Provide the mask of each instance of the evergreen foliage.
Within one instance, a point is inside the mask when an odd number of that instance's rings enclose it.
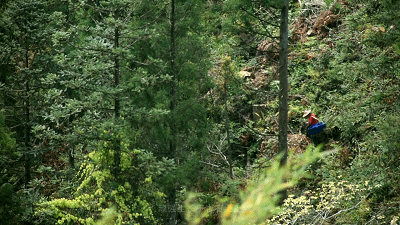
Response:
[[[333,224],[398,224],[400,216],[400,162],[399,94],[400,76],[400,4],[393,0],[313,0],[289,1],[288,101],[288,165],[279,167],[278,122],[281,83],[279,79],[279,23],[283,1],[156,0],[76,1],[6,0],[0,2],[0,224],[292,224],[328,223]],[[307,108],[328,126],[318,138],[322,144],[315,150],[306,134],[306,120],[301,116]],[[278,206],[279,193],[287,189],[288,197],[282,206]]]
[[[43,101],[43,91],[47,88],[43,83],[43,79],[49,71],[54,70],[51,53],[49,48],[50,41],[48,37],[52,31],[44,25],[48,23],[48,15],[46,2],[41,1],[11,1],[4,12],[0,22],[2,31],[1,40],[4,44],[1,48],[2,72],[2,106],[7,117],[6,124],[16,132],[17,146],[18,150],[24,154],[25,179],[25,183],[29,182],[32,162],[31,158],[36,158],[35,155],[43,153],[42,149],[37,144],[44,139],[35,140],[33,127],[43,120],[39,112],[43,107],[47,107],[50,102]]]
[[[17,193],[18,190],[12,184],[17,181],[18,177],[18,173],[13,168],[13,163],[15,163],[19,155],[16,149],[16,141],[11,136],[5,126],[3,114],[0,114],[0,166],[1,170],[0,181],[0,222],[3,224],[17,224],[22,220],[20,219],[23,215],[23,211],[21,205],[21,194]]]

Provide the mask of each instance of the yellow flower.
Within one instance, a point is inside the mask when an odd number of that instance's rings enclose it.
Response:
[[[233,207],[233,203],[230,203],[227,208],[224,215],[227,219],[230,215]]]

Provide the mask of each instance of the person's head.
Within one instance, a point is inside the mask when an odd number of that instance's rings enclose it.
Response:
[[[303,117],[306,117],[310,115],[311,114],[311,110],[306,110],[303,115]]]

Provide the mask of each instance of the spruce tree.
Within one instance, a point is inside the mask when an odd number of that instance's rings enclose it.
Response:
[[[51,31],[47,25],[49,21],[46,2],[34,0],[29,1],[11,1],[1,17],[1,50],[2,78],[2,92],[3,102],[7,117],[6,124],[11,127],[16,134],[18,150],[23,154],[22,158],[24,166],[24,182],[27,186],[31,178],[33,160],[38,159],[34,156],[42,155],[44,149],[39,146],[44,140],[37,137],[34,129],[39,124],[43,123],[43,118],[39,111],[50,104],[43,100],[43,91],[47,88],[43,82],[47,74],[52,68],[53,63],[51,57],[49,48]]]
[[[114,206],[117,214],[116,223],[123,223],[129,221],[150,224],[158,223],[153,211],[164,194],[158,191],[158,187],[152,185],[152,180],[161,174],[159,170],[165,167],[173,168],[168,160],[154,162],[155,158],[143,148],[138,149],[134,142],[137,134],[134,127],[130,124],[130,118],[149,113],[146,109],[141,108],[136,98],[143,89],[142,80],[146,79],[147,70],[144,66],[150,64],[152,59],[147,59],[143,55],[141,42],[149,38],[152,33],[148,25],[154,23],[154,15],[158,15],[163,7],[162,3],[149,1],[96,1],[70,2],[69,11],[53,13],[61,26],[52,38],[58,52],[57,59],[59,69],[54,73],[53,81],[58,84],[56,91],[59,95],[58,104],[54,104],[47,115],[55,123],[63,124],[64,134],[68,141],[67,146],[79,157],[69,156],[81,168],[77,176],[80,181],[69,195],[74,197],[66,199],[68,193],[40,205],[38,215],[59,221],[63,221],[88,223],[98,219],[101,212]],[[53,214],[46,210],[53,209]]]
[[[204,139],[207,128],[206,119],[206,111],[201,98],[208,90],[209,80],[207,72],[210,67],[206,46],[207,38],[202,32],[204,28],[201,19],[201,15],[204,9],[202,3],[198,1],[164,1],[163,7],[155,21],[158,21],[149,27],[153,31],[152,38],[140,40],[143,46],[142,57],[152,64],[140,66],[148,72],[142,77],[141,92],[129,99],[140,109],[148,109],[144,113],[129,115],[130,122],[138,132],[134,144],[140,148],[148,149],[161,159],[166,158],[174,161],[177,165],[177,171],[168,169],[160,181],[163,185],[164,191],[168,197],[166,204],[170,210],[160,212],[164,218],[168,218],[164,223],[173,223],[176,205],[182,204],[177,194],[180,187],[188,185],[196,178],[197,171],[189,166],[194,164],[195,155],[199,156],[204,148]],[[190,167],[190,173],[186,170]]]

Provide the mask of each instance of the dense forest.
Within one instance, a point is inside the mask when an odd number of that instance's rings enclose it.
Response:
[[[0,8],[0,224],[300,224],[400,224],[400,0],[112,0],[1,0]],[[307,133],[307,118],[302,116],[308,109],[328,126],[312,140]]]

